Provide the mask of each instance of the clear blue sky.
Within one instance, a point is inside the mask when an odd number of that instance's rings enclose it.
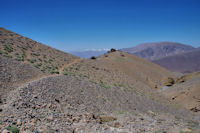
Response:
[[[136,44],[145,42],[166,41],[170,41],[179,42],[192,45],[196,47],[200,47],[200,0],[0,0],[0,27],[4,27],[8,29],[58,49],[66,51],[73,51],[94,48],[119,48],[135,46]]]

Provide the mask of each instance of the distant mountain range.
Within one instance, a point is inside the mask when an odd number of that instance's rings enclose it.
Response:
[[[177,55],[169,56],[158,60],[152,61],[155,63],[167,69],[175,72],[188,73],[199,71],[200,71],[200,48],[199,48],[192,50],[193,51],[182,53]]]
[[[140,57],[151,61],[154,63],[159,65],[169,70],[174,72],[187,73],[193,72],[200,71],[200,48],[195,48],[191,46],[179,43],[171,42],[160,42],[156,43],[145,43],[138,45],[135,47],[121,49],[121,51],[127,52],[129,53]]]
[[[93,56],[95,56],[96,57],[101,55],[107,52],[108,51],[110,50],[108,49],[92,49],[90,50],[76,51],[68,52],[70,53],[81,58],[83,58],[87,59]]]
[[[121,51],[127,52],[131,54],[135,55],[148,60],[155,60],[160,59],[164,57],[170,56],[182,53],[190,51],[195,49],[194,47],[186,45],[180,43],[170,42],[159,42],[157,43],[146,43],[140,44],[135,47],[121,49]]]
[[[159,65],[169,70],[174,72],[187,73],[193,72],[200,71],[200,48],[195,48],[189,45],[187,45],[175,42],[154,42],[152,43],[146,43],[140,44],[134,47],[120,49],[120,51],[129,53],[130,54],[135,55],[142,58],[153,62],[154,63]],[[87,59],[91,57],[92,56],[96,56],[96,57],[104,54],[109,50],[107,49],[90,49],[92,50],[88,50],[73,52],[70,53],[79,57]]]

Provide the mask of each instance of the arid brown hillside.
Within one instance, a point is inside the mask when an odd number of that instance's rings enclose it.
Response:
[[[195,73],[191,74],[183,76],[177,80],[177,84],[169,88],[164,91],[163,92],[164,96],[165,95],[173,101],[178,104],[179,104],[184,107],[194,112],[196,112],[200,114],[200,73]]]
[[[104,56],[102,56],[98,59],[101,61],[111,68],[118,70],[123,73],[124,73],[130,77],[138,81],[140,81],[149,86],[152,88],[160,87],[165,79],[169,77],[173,77],[176,75],[174,75],[170,72],[157,65],[143,59],[133,55],[118,51],[114,52],[112,52]]]
[[[196,49],[190,46],[178,43],[172,42],[156,42],[154,43],[146,43],[135,46],[137,47],[127,48],[121,49],[121,51],[127,52],[134,55],[138,56],[145,59],[151,60],[155,60],[160,59],[165,57],[182,53]]]
[[[156,89],[160,89],[163,85],[163,81],[169,77],[175,77],[172,73],[150,62],[135,56],[123,52],[117,51],[115,52],[111,52],[100,57],[96,59],[82,60],[79,61],[64,69],[63,72],[64,75],[71,75],[79,77],[81,79],[83,78],[88,79],[92,82],[99,84],[99,85],[107,88],[116,87],[120,87],[123,91],[131,93],[136,93],[139,95],[144,95],[148,97],[153,97],[151,98],[156,99],[162,102],[168,103],[169,102],[154,90]]]
[[[116,85],[124,85],[128,87],[128,83],[130,87],[143,88],[157,88],[161,87],[164,80],[169,77],[174,77],[173,73],[170,72],[162,68],[157,65],[145,60],[130,54],[118,51],[114,52],[111,52],[93,60],[92,59],[88,60],[81,61],[77,63],[76,63],[66,70],[68,72],[74,73],[78,73],[78,74],[86,77],[92,80],[100,80],[95,82],[99,82],[103,81],[107,84]],[[143,87],[141,87],[141,84],[143,84]]]
[[[163,58],[162,59],[153,61],[155,63],[171,71],[175,72],[186,73],[190,73],[200,71],[200,48],[194,50],[193,51],[180,54],[172,56],[170,56]]]
[[[35,67],[41,70],[42,72],[52,74],[57,73],[58,75],[59,71],[59,67],[60,68],[64,65],[69,63],[78,58],[74,56],[55,49],[44,45],[42,44],[20,35],[7,30],[3,28],[0,28],[0,55],[4,56],[5,57],[11,58],[18,61],[30,64]]]

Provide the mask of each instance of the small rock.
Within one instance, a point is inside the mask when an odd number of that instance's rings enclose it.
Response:
[[[166,79],[165,79],[163,84],[166,86],[172,86],[175,82],[173,78],[169,77]]]
[[[35,94],[34,96],[33,94],[33,98],[37,99],[38,97],[39,96]]]
[[[20,118],[19,120],[18,118],[17,122],[17,126],[21,126],[22,123]]]
[[[115,128],[119,128],[120,127],[120,123],[119,122],[115,122],[114,125]]]
[[[48,105],[47,103],[47,108],[52,108],[50,107],[52,106],[50,102]]]
[[[37,129],[33,131],[36,133],[43,133],[38,129]]]
[[[34,119],[32,119],[30,124],[33,125],[37,124],[36,123],[36,120]]]
[[[156,113],[150,110],[149,109],[147,113],[151,116],[156,116]]]
[[[4,103],[3,102],[0,98],[0,104]]]
[[[56,102],[59,103],[60,103],[60,100],[59,99],[55,99]]]
[[[51,115],[46,118],[51,121],[53,120],[53,115]]]

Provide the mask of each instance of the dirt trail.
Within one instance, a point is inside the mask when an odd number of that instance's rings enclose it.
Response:
[[[67,68],[74,64],[74,63],[78,63],[76,62],[83,60],[81,59],[75,59],[75,60],[68,64],[63,65],[60,69],[59,67],[59,73],[61,74],[57,75],[59,74],[48,75],[44,75],[38,78],[34,78],[27,81],[28,82],[21,83],[17,85],[18,87],[19,88],[20,88],[27,85],[36,81],[42,80],[42,79],[50,77],[54,77],[58,76],[62,74],[62,70],[65,68]]]
[[[59,70],[58,70],[61,75],[63,69],[66,68],[67,68],[76,63],[79,61],[84,60],[82,59],[74,59],[71,63],[63,65],[60,69],[59,67]]]
[[[41,78],[34,79],[24,83],[25,84],[21,84],[18,88],[22,88],[34,82],[47,78],[52,77],[56,77],[61,75],[55,74],[53,75],[48,75],[40,77]]]

